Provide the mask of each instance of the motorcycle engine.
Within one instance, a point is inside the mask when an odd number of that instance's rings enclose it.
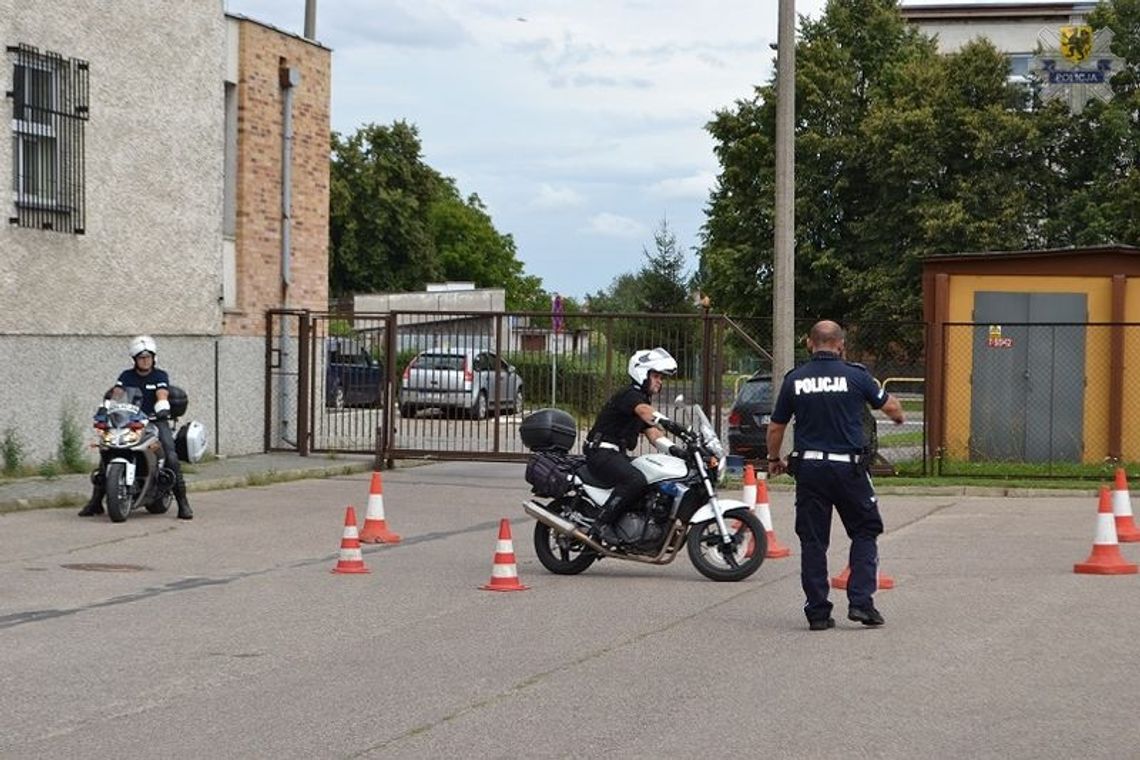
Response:
[[[658,522],[648,519],[644,513],[636,512],[627,512],[621,516],[615,526],[615,530],[625,543],[639,549],[657,549],[664,535],[664,530]]]

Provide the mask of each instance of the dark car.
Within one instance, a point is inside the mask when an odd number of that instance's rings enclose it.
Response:
[[[741,384],[728,416],[728,431],[729,453],[742,456],[747,460],[761,460],[766,469],[767,449],[766,436],[771,413],[775,402],[770,374],[756,373]],[[871,453],[872,473],[879,474],[890,471],[889,465],[882,467],[886,463],[878,454],[877,424],[869,406],[863,406],[864,437]]]
[[[755,373],[741,384],[728,416],[728,453],[741,456],[748,460],[766,460],[767,454],[766,434],[774,401],[771,375],[767,374]]]
[[[386,377],[384,365],[373,356],[366,346],[356,340],[341,338],[328,338],[327,343],[327,356],[325,394],[326,406],[337,409],[342,409],[348,406],[382,406]]]

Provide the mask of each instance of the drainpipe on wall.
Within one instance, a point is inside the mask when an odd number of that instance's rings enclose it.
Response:
[[[300,73],[297,69],[283,65],[279,70],[279,80],[282,93],[283,112],[282,135],[281,211],[281,309],[286,310],[290,309],[291,263],[291,197],[293,138],[293,90],[300,82]],[[290,345],[289,317],[282,315],[279,329],[280,364],[278,377],[279,421],[280,438],[283,442],[295,445],[295,441],[290,440],[289,421],[290,413],[295,407],[291,398],[292,384],[294,372],[293,352]]]

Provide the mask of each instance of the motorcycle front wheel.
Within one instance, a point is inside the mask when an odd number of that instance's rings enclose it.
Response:
[[[127,520],[131,509],[130,484],[127,483],[125,463],[120,462],[112,462],[106,467],[105,480],[107,511],[112,522],[123,522]]]
[[[714,519],[690,526],[687,541],[688,554],[693,565],[704,576],[715,581],[740,581],[754,574],[764,561],[767,551],[766,531],[758,517],[750,509],[733,509],[724,514],[725,523],[730,532],[731,542],[725,543]]]
[[[540,522],[535,525],[534,536],[534,546],[540,563],[551,573],[562,575],[573,575],[584,572],[599,556],[584,544],[568,536],[558,533],[545,524]],[[556,511],[556,503],[550,506],[551,511]]]

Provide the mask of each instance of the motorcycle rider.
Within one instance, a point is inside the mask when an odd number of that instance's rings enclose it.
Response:
[[[173,491],[178,507],[177,518],[188,521],[194,517],[186,496],[186,488],[176,451],[175,441],[170,426],[169,378],[165,371],[156,367],[157,346],[154,338],[148,335],[139,335],[129,342],[129,351],[134,367],[121,372],[114,387],[136,388],[143,393],[141,411],[154,418],[159,438],[165,453],[165,466],[174,473],[175,481]],[[102,502],[105,495],[104,473],[102,467],[92,475],[93,489],[90,501],[77,513],[82,517],[98,515],[104,512]]]
[[[600,411],[587,436],[584,451],[590,472],[614,489],[590,531],[592,538],[600,538],[613,546],[624,542],[613,528],[621,515],[647,488],[646,478],[632,463],[626,452],[636,447],[639,435],[643,434],[660,452],[685,457],[685,450],[667,437],[665,431],[680,435],[684,428],[653,409],[651,397],[662,389],[663,376],[676,375],[678,363],[663,347],[636,351],[628,361],[628,370],[632,383],[613,395]]]

